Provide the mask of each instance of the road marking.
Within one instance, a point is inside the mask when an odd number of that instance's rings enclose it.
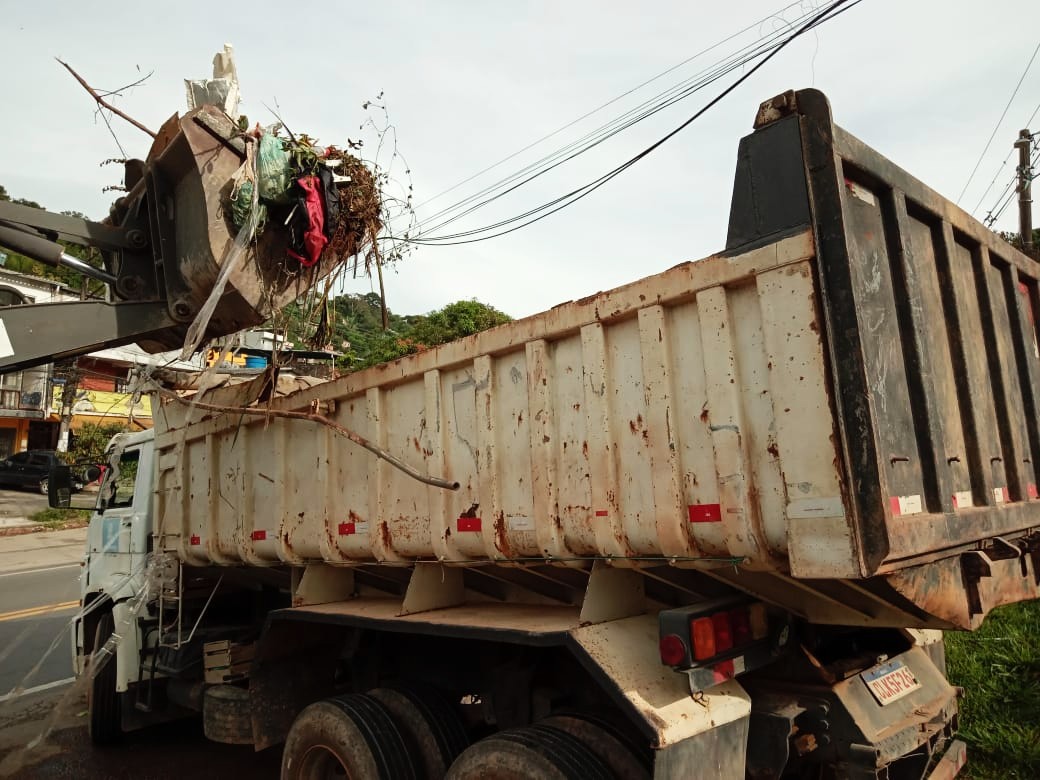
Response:
[[[0,704],[11,699],[36,693],[71,684],[77,679],[74,677],[70,677],[26,689],[20,692],[12,691],[7,694],[0,696]]]
[[[0,622],[15,620],[78,608],[80,604],[78,600],[34,607],[4,613],[0,613]]]
[[[31,569],[5,573],[0,574],[0,578],[54,571],[69,568],[79,568],[83,565],[80,563],[70,563],[61,565],[43,568]]]

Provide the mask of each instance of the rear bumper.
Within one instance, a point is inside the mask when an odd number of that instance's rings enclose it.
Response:
[[[960,740],[953,740],[946,751],[928,776],[926,780],[951,780],[957,776],[966,763],[967,753],[966,744]]]

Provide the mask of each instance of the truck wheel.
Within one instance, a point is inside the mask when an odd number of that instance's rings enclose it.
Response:
[[[626,739],[624,734],[610,724],[590,714],[581,713],[562,713],[545,718],[540,723],[566,732],[580,741],[587,747],[597,753],[614,771],[617,777],[635,780],[650,779],[652,772],[652,754],[649,748],[640,750],[638,745],[633,744]]]
[[[414,780],[419,776],[402,735],[387,709],[374,697],[358,694],[350,694],[320,701],[305,708],[293,722],[283,750],[281,780],[321,780],[334,777],[344,777],[362,780],[369,778],[391,778],[395,780]]]
[[[618,776],[608,766],[603,759],[572,735],[551,726],[536,724],[531,726],[500,732],[477,742],[461,754],[445,776],[446,780],[475,780],[479,778],[494,778],[498,780],[525,780],[536,777],[545,780],[613,780]]]
[[[49,481],[46,477],[39,482],[38,489],[40,493],[44,495],[48,495],[49,487]]]
[[[225,744],[253,744],[252,722],[248,690],[232,685],[215,685],[206,689],[203,695],[203,721],[204,733],[208,740]]]
[[[122,734],[121,719],[121,696],[116,690],[116,664],[114,655],[105,654],[95,669],[95,661],[99,652],[114,632],[114,619],[111,612],[105,612],[99,619],[95,633],[93,649],[87,671],[89,679],[87,690],[88,730],[89,736],[93,744],[100,745],[110,744],[118,740]]]
[[[395,720],[416,756],[416,764],[423,769],[425,778],[441,778],[454,760],[469,744],[469,739],[461,719],[456,711],[436,690],[423,686],[403,685],[371,690],[368,694],[383,704]]]

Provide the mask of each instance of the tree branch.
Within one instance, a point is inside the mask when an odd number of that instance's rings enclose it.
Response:
[[[156,385],[154,389],[162,396],[186,406],[208,411],[231,415],[246,415],[270,418],[280,418],[304,420],[321,424],[330,428],[336,433],[346,438],[384,460],[414,479],[429,485],[450,490],[458,490],[460,486],[458,482],[422,473],[357,433],[320,414],[254,407],[236,407],[206,403],[189,398],[183,398],[175,393]]]
[[[113,106],[107,102],[68,64],[56,58],[58,62],[70,72],[70,73],[93,98],[98,105],[110,111],[152,137],[153,139],[157,137],[157,134],[139,122]]]

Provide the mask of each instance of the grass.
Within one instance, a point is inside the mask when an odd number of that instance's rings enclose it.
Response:
[[[35,513],[29,518],[33,523],[52,529],[58,529],[78,527],[85,525],[88,521],[91,513],[86,510],[54,508],[48,508]]]
[[[951,683],[965,688],[965,696],[961,703],[960,736],[968,745],[968,776],[977,780],[1025,780],[1040,777],[1040,600],[1001,607],[991,612],[979,630],[970,633],[954,632],[945,634],[948,674]]]

